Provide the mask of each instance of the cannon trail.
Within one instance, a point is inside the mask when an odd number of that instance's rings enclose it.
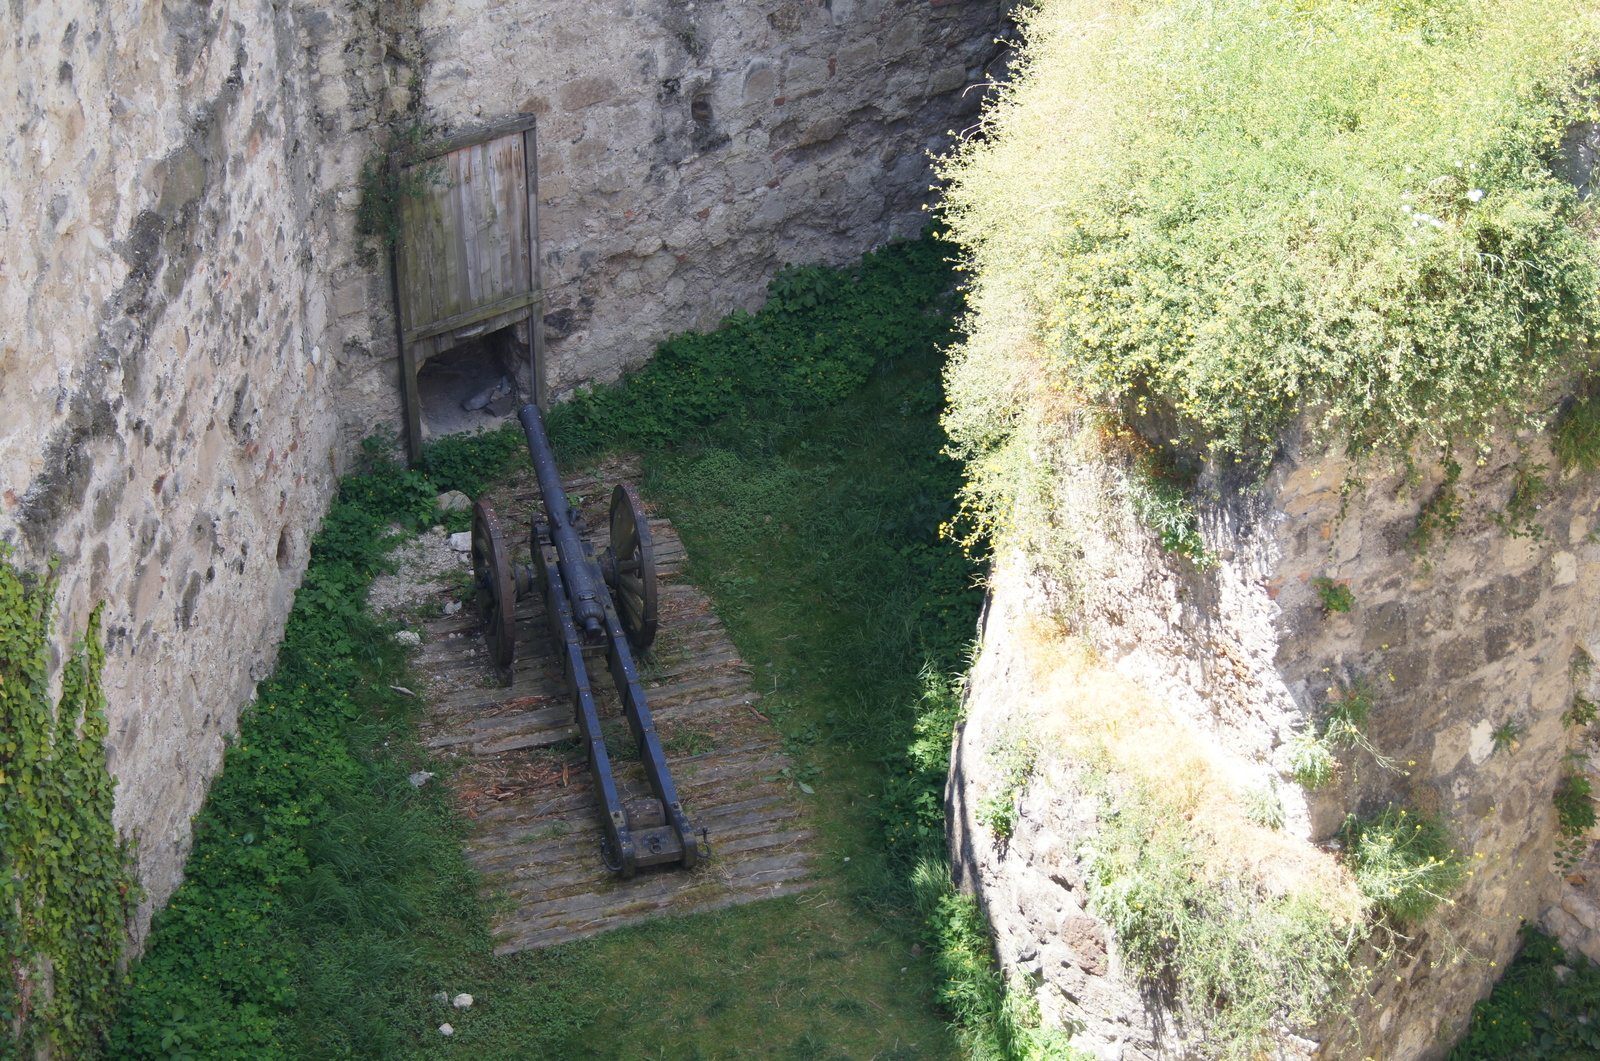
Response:
[[[709,836],[710,856],[693,869],[647,867],[631,878],[616,878],[598,853],[603,827],[587,761],[541,595],[519,602],[514,615],[515,662],[509,675],[494,664],[477,618],[469,613],[430,622],[418,667],[431,683],[430,707],[422,726],[424,741],[442,755],[464,760],[454,779],[462,812],[471,823],[467,857],[485,876],[486,894],[505,897],[491,904],[499,954],[550,946],[658,916],[714,909],[806,890],[814,833],[806,819],[804,798],[783,772],[790,765],[777,730],[762,715],[755,681],[704,594],[684,579],[685,551],[669,520],[650,518],[659,588],[659,625],[653,650],[639,670],[673,778],[690,816]],[[615,689],[601,666],[592,685],[621,795],[626,800],[648,797],[650,790]],[[637,463],[614,460],[598,471],[562,482],[592,530],[588,536],[596,555],[608,545],[606,510],[611,482],[639,480]],[[536,503],[537,493],[525,482],[503,489],[491,500],[504,519],[522,522]],[[517,561],[528,560],[527,540],[507,541]]]

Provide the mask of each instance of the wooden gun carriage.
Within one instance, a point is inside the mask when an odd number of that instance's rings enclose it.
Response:
[[[531,521],[532,564],[512,564],[494,509],[480,500],[474,508],[471,547],[476,602],[491,656],[501,668],[510,668],[515,656],[514,612],[518,601],[538,592],[543,598],[589,763],[603,822],[602,857],[610,871],[628,878],[640,867],[674,862],[691,869],[707,852],[705,830],[696,830],[687,818],[674,786],[640,681],[634,655],[649,650],[657,629],[657,591],[651,535],[640,499],[631,484],[619,483],[613,492],[609,515],[610,543],[598,559],[584,536],[583,520],[566,497],[538,405],[528,403],[519,413],[541,493],[542,518]],[[589,663],[603,658],[618,692],[652,794],[623,802],[614,776],[590,680]]]

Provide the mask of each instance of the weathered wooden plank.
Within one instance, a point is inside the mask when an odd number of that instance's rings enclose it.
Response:
[[[472,833],[467,854],[490,888],[509,896],[515,906],[496,927],[501,953],[575,938],[663,914],[708,909],[807,889],[815,833],[806,820],[806,801],[778,775],[790,762],[776,736],[749,739],[763,724],[748,705],[759,700],[744,662],[703,594],[685,582],[662,584],[662,625],[653,657],[642,661],[647,699],[669,739],[675,722],[690,723],[733,740],[696,755],[668,758],[690,820],[710,831],[710,858],[695,870],[651,869],[626,882],[613,879],[597,855],[601,826],[587,766],[573,764],[553,782],[546,768],[526,773],[518,745],[573,732],[565,687],[539,600],[523,602],[517,621],[518,658],[511,685],[479,684],[493,675],[472,618],[431,621],[420,663],[442,688],[434,701],[430,740],[436,746],[493,754],[470,769]],[[650,792],[630,737],[613,742],[613,781],[624,800]],[[605,548],[604,515],[611,479],[566,482],[567,492],[584,498],[596,552]],[[590,673],[603,719],[618,719],[620,703],[598,656]],[[652,521],[658,543],[678,540],[665,521]]]
[[[649,919],[655,913],[641,913],[598,919],[577,929],[559,928],[498,937],[495,955],[509,955],[520,951],[547,947],[591,937],[607,931],[640,923]],[[706,913],[751,902],[803,893],[812,887],[811,883],[801,881],[774,886],[757,893],[734,893],[681,906],[674,905],[670,912],[675,915]]]
[[[397,153],[402,163],[409,165],[446,155],[464,148],[509,136],[521,134],[536,127],[536,117],[530,114],[517,116],[481,129],[469,131],[450,138],[402,150]]]

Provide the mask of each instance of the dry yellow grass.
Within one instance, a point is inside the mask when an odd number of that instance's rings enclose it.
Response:
[[[1330,855],[1306,841],[1250,822],[1232,770],[1212,743],[1133,681],[1116,673],[1082,641],[1051,622],[1030,619],[1019,622],[1014,632],[1028,662],[1035,723],[1041,744],[1068,758],[1137,784],[1189,826],[1190,833],[1207,846],[1206,868],[1217,877],[1251,881],[1271,896],[1296,893],[1319,896],[1334,915],[1356,920],[1366,905],[1350,873]]]

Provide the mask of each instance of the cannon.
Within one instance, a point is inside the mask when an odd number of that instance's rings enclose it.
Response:
[[[640,867],[674,862],[691,869],[707,852],[707,832],[693,828],[677,795],[639,678],[634,655],[649,650],[657,630],[657,592],[651,536],[640,499],[631,484],[619,483],[613,491],[609,514],[610,543],[598,559],[584,536],[584,521],[567,499],[538,405],[528,404],[519,411],[542,500],[542,519],[530,520],[532,563],[512,564],[493,507],[479,499],[472,514],[471,553],[476,605],[492,659],[507,670],[515,660],[515,613],[517,602],[538,592],[542,597],[588,759],[604,828],[600,854],[609,871],[628,878]],[[651,796],[623,801],[614,777],[589,676],[589,663],[605,658],[649,784]]]

